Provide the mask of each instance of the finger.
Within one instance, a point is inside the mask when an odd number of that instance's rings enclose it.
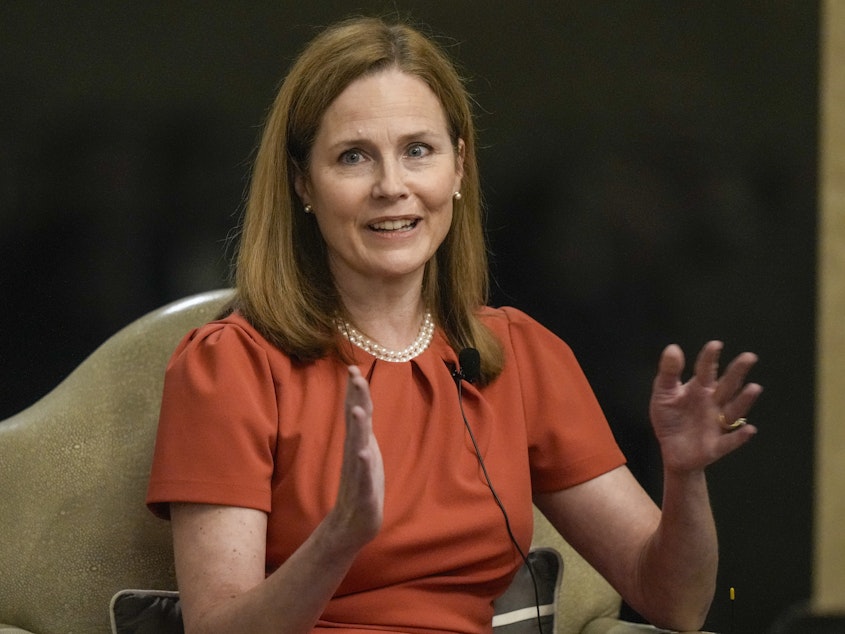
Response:
[[[366,380],[361,374],[360,369],[356,366],[348,366],[348,375],[346,399],[347,414],[352,406],[357,405],[361,406],[367,414],[372,414],[372,405],[369,392],[369,386]]]
[[[372,405],[369,393],[369,386],[357,367],[349,365],[345,404],[345,413],[347,436],[346,445],[347,451],[357,455],[362,450],[367,447],[372,430]]]
[[[734,451],[746,443],[757,434],[757,429],[754,425],[746,424],[729,433],[725,433],[719,438],[718,445],[719,457],[722,457]]]
[[[356,400],[355,397],[356,388],[355,383],[356,378],[361,376],[360,371],[356,366],[347,366],[346,398],[345,396],[345,407],[347,415],[349,414],[353,403]]]
[[[685,364],[685,360],[683,352],[679,346],[675,344],[671,344],[664,349],[660,357],[658,364],[658,370],[654,382],[654,386],[655,390],[670,390],[676,387],[680,382],[683,369]]]
[[[746,352],[739,355],[729,364],[718,383],[714,394],[714,398],[717,403],[723,404],[729,402],[742,387],[750,370],[756,363],[758,359],[756,355],[750,352]]]
[[[719,358],[724,344],[720,341],[713,340],[706,343],[700,351],[697,357],[694,368],[694,376],[701,385],[710,386],[714,384],[718,376],[719,364]]]
[[[733,398],[730,402],[726,403],[722,409],[722,412],[726,421],[731,422],[747,415],[747,414],[764,389],[759,384],[753,383],[749,383],[743,387]]]

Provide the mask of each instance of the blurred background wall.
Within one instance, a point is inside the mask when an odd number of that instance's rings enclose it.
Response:
[[[49,390],[110,334],[147,311],[186,294],[228,285],[229,255],[260,124],[289,62],[317,27],[354,13],[401,15],[431,26],[464,69],[478,104],[482,170],[495,277],[494,303],[518,305],[545,323],[573,346],[637,475],[655,497],[660,491],[660,464],[645,414],[656,358],[664,345],[678,341],[691,355],[709,338],[725,339],[727,355],[754,349],[762,359],[753,377],[767,388],[752,416],[762,431],[750,445],[711,468],[711,491],[721,539],[721,572],[708,627],[720,631],[765,632],[811,592],[816,186],[819,9],[816,1],[756,0],[489,2],[419,0],[279,2],[30,2],[5,0],[0,12],[0,419],[24,408]]]

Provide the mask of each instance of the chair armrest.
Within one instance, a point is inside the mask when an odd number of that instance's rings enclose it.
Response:
[[[581,634],[680,634],[673,631],[661,629],[648,625],[633,623],[614,618],[607,617],[603,617],[594,620],[585,626]],[[698,634],[708,634],[703,632],[698,632]],[[694,633],[685,633],[688,634],[696,634]]]
[[[34,634],[27,630],[22,629],[15,626],[0,623],[0,634]]]

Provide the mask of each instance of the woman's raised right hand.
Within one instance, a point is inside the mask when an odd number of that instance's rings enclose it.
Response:
[[[336,504],[330,515],[330,520],[340,539],[347,541],[350,547],[362,547],[376,536],[381,527],[383,516],[384,490],[384,471],[381,453],[373,431],[372,418],[373,408],[367,381],[356,366],[349,366],[345,405],[346,434],[338,495]]]

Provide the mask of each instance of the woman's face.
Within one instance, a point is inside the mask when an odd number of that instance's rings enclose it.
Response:
[[[451,226],[453,193],[461,189],[463,141],[459,141],[457,152],[451,141],[442,104],[424,81],[412,75],[391,68],[353,81],[332,103],[324,114],[312,148],[308,175],[296,178],[296,190],[303,202],[310,205],[328,249],[330,267],[339,288],[361,288],[373,282],[392,282],[400,279],[421,280],[425,264],[434,254]]]

